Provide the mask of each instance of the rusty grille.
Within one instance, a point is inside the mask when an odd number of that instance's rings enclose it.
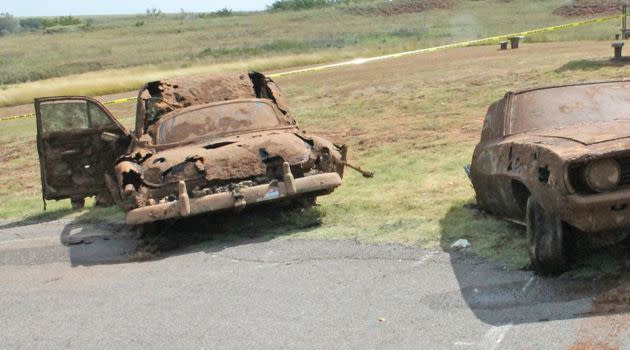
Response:
[[[616,158],[617,161],[620,167],[621,174],[619,187],[623,187],[628,186],[630,185],[630,156],[626,156],[624,157]]]

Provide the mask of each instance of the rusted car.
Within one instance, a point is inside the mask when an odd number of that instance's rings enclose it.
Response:
[[[74,207],[83,207],[85,197],[96,196],[97,203],[117,203],[125,209],[127,224],[142,224],[229,209],[241,209],[247,206],[283,200],[301,200],[312,202],[315,197],[328,194],[341,185],[346,155],[346,147],[306,133],[300,129],[290,113],[285,99],[274,82],[260,73],[218,74],[185,79],[165,80],[148,83],[139,91],[134,132],[129,132],[100,102],[88,97],[52,97],[35,99],[43,201],[70,198]]]
[[[475,191],[478,205],[484,210],[526,225],[528,249],[532,267],[540,272],[555,273],[565,271],[575,237],[582,236],[609,242],[620,241],[627,236],[626,230],[630,225],[630,81],[610,81],[541,88],[507,93],[504,98],[490,106],[483,125],[480,142],[475,149],[469,174]]]

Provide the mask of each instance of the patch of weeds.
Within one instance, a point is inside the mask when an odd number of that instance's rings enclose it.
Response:
[[[341,38],[329,37],[304,41],[296,40],[276,40],[254,46],[246,46],[227,48],[208,48],[204,49],[197,54],[195,58],[214,58],[214,59],[226,57],[244,57],[257,56],[265,54],[292,53],[309,52],[324,49],[337,49],[390,37],[390,36],[382,34],[377,35],[367,34]]]
[[[590,256],[585,260],[571,270],[561,275],[564,277],[574,279],[583,279],[588,280],[609,278],[619,276],[622,267],[618,257],[606,250],[600,250]]]
[[[578,70],[585,71],[595,71],[603,68],[610,67],[622,67],[628,63],[611,60],[575,60],[567,63],[555,70],[556,73],[561,73],[569,71],[574,71]]]
[[[459,239],[467,239],[471,244],[471,249],[478,255],[506,262],[510,268],[525,268],[529,262],[526,246],[526,240],[523,228],[501,219],[490,216],[472,207],[471,203],[466,203],[466,208],[462,202],[460,205],[452,207],[440,222],[441,230],[441,248],[446,251],[451,251],[451,245]]]

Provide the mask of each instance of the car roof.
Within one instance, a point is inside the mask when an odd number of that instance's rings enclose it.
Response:
[[[566,87],[582,86],[589,85],[616,83],[630,82],[630,79],[618,79],[614,80],[597,81],[573,83],[569,84],[553,85],[548,86],[527,88],[525,89],[513,91],[508,92],[507,95],[515,95],[522,94],[534,91],[537,91],[551,89]]]
[[[256,96],[252,80],[250,78],[249,73],[213,73],[188,77],[159,80],[147,83],[141,91],[147,91],[153,96],[157,95],[167,99],[184,107],[215,102],[248,98],[255,98]]]

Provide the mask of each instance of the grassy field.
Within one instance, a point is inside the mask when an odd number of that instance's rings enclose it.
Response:
[[[0,107],[30,102],[34,96],[68,94],[97,95],[132,90],[148,80],[160,77],[191,74],[210,71],[251,69],[268,70],[328,62],[353,57],[362,57],[432,46],[569,22],[575,20],[553,15],[553,10],[564,4],[566,0],[452,0],[452,8],[390,16],[379,16],[355,12],[344,6],[300,11],[239,13],[226,17],[213,16],[202,18],[194,14],[151,16],[92,17],[88,29],[78,27],[52,34],[32,32],[9,35],[0,38]],[[619,24],[615,20],[607,23],[565,31],[534,35],[527,40],[535,42],[611,39]]]
[[[628,67],[610,64],[611,49],[608,42],[567,42],[563,43],[528,44],[518,50],[502,51],[488,46],[459,49],[279,78],[278,82],[288,96],[297,119],[306,130],[350,145],[350,160],[376,173],[376,178],[368,180],[349,170],[341,188],[331,195],[320,198],[320,206],[309,210],[253,213],[246,222],[240,217],[229,218],[218,232],[228,236],[284,236],[317,239],[353,239],[370,242],[391,242],[448,249],[459,238],[469,239],[477,253],[499,259],[515,267],[523,266],[526,262],[522,229],[469,208],[474,201],[474,194],[462,168],[470,159],[487,106],[509,90],[531,86],[585,80],[599,80],[629,75]],[[42,213],[33,119],[3,122],[0,137],[0,219],[20,224],[38,220],[79,217],[87,221],[121,220],[123,214],[112,208],[89,208],[77,213],[70,212],[68,201],[50,203],[48,212]],[[133,105],[117,105],[115,112],[129,126],[133,112]]]

